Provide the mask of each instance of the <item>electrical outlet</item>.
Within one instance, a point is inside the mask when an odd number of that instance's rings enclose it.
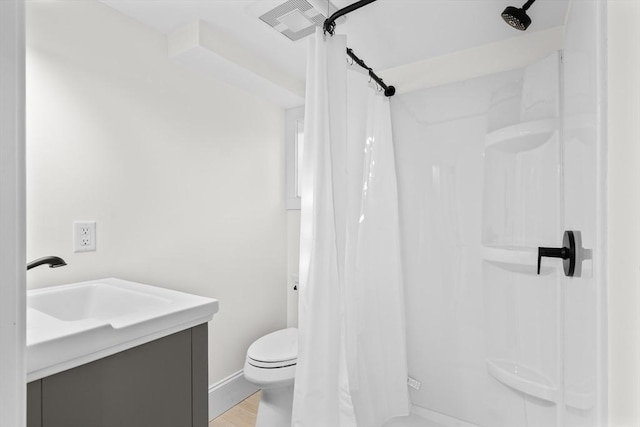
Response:
[[[74,252],[79,252],[96,251],[96,221],[76,221],[74,224]]]

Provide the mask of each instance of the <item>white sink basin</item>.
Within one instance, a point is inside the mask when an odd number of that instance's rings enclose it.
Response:
[[[105,283],[84,283],[70,286],[60,286],[30,293],[28,297],[28,307],[63,321],[74,321],[92,319],[105,321],[116,327],[122,323],[122,318],[143,315],[151,311],[163,311],[172,303],[172,299],[158,296],[154,294],[155,288],[144,290],[137,290],[133,287],[116,286]]]
[[[27,291],[27,380],[32,381],[127,349],[209,321],[218,310],[218,300],[112,278]]]

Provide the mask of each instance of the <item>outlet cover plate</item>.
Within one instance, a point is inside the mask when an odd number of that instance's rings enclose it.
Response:
[[[96,251],[96,221],[75,221],[73,225],[74,252],[81,252]]]

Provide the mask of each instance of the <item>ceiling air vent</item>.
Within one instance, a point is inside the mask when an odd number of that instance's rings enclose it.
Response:
[[[289,0],[259,17],[263,21],[271,26],[293,41],[295,41],[314,33],[316,26],[322,26],[326,18],[323,14],[310,3],[305,0]],[[329,12],[333,13],[336,9],[333,5],[329,4]]]

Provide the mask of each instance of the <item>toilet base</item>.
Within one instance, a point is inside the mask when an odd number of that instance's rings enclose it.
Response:
[[[293,396],[293,384],[283,387],[269,388],[261,390],[261,399],[259,403],[256,423],[256,427],[290,427],[291,423]]]

